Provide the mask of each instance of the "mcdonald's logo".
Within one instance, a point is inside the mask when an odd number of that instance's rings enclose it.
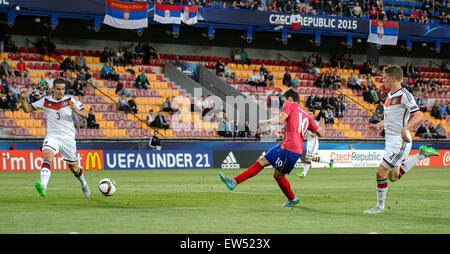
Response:
[[[103,170],[102,169],[102,159],[98,152],[88,152],[86,158],[86,165],[85,169],[88,170],[92,168],[93,169]]]

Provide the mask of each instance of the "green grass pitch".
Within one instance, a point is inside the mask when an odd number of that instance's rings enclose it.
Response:
[[[69,171],[60,172],[52,171],[47,197],[41,198],[34,188],[34,182],[39,180],[39,172],[0,172],[0,233],[108,233],[121,233],[194,234],[198,233],[241,234],[253,233],[290,234],[365,234],[377,232],[381,234],[450,233],[450,168],[414,168],[400,180],[389,185],[385,214],[363,214],[363,210],[371,208],[376,202],[375,168],[336,168],[333,172],[325,168],[312,168],[305,179],[298,178],[293,172],[288,178],[295,193],[301,200],[300,204],[293,208],[281,207],[286,200],[272,176],[273,169],[264,169],[261,173],[238,186],[234,191],[229,191],[218,177],[219,169],[194,170],[146,170],[84,171],[92,193],[90,199],[84,199],[79,183]],[[109,176],[117,182],[118,190],[112,197],[103,197],[97,189],[98,180]],[[235,176],[243,170],[222,170],[226,175]]]

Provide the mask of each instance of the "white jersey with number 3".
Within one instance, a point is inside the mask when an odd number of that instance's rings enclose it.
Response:
[[[55,99],[51,96],[46,96],[35,102],[30,105],[36,110],[42,110],[45,112],[47,120],[46,133],[46,137],[56,137],[60,139],[75,139],[76,131],[74,126],[74,122],[72,117],[73,111],[70,105],[72,101],[76,107],[78,111],[84,109],[83,104],[76,99],[70,95],[64,95],[62,99],[58,100]]]

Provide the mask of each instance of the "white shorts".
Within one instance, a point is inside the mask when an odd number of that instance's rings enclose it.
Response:
[[[309,141],[307,141],[307,143],[306,150],[307,148],[306,155],[308,157],[314,157],[318,155],[319,143],[318,138],[314,138],[313,140]]]
[[[408,156],[412,147],[412,142],[406,143],[408,142],[404,142],[401,138],[400,140],[396,139],[397,140],[393,141],[386,142],[385,153],[381,162],[381,165],[386,168],[386,169],[391,170],[401,165],[401,164]]]
[[[41,148],[41,150],[47,149],[52,151],[53,152],[55,156],[60,152],[62,157],[67,163],[68,164],[76,164],[77,162],[76,142],[75,139],[66,139],[54,137],[46,137]]]

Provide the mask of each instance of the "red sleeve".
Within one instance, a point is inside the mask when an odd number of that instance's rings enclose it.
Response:
[[[287,114],[289,116],[291,112],[291,106],[290,108],[291,103],[286,103],[281,110],[281,112]]]

